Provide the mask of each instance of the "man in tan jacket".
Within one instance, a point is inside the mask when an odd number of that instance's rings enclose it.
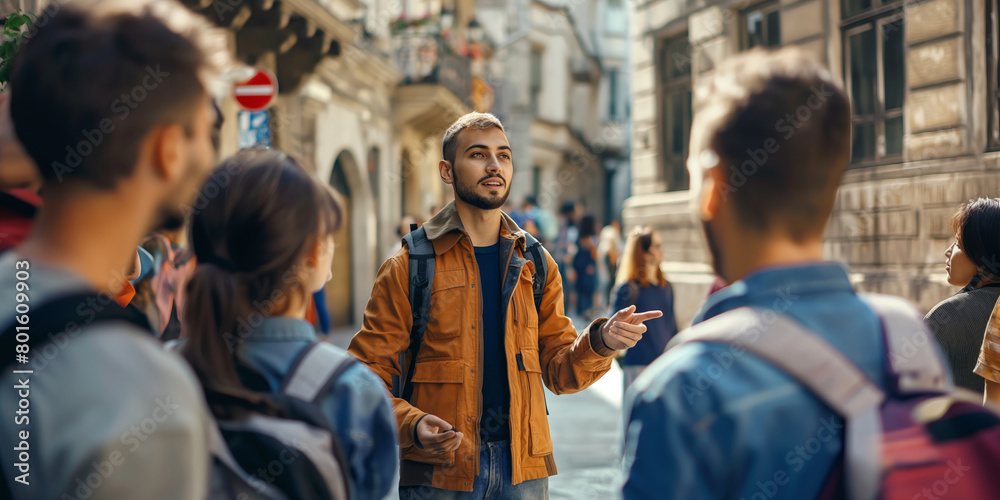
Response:
[[[513,172],[512,152],[501,123],[491,114],[471,113],[459,119],[445,132],[439,169],[442,180],[453,187],[455,199],[417,231],[429,241],[427,256],[433,265],[426,326],[412,360],[399,358],[409,345],[415,317],[423,317],[410,306],[411,263],[415,257],[406,245],[380,268],[361,328],[349,348],[393,389],[393,377],[403,379],[403,392],[396,387],[394,403],[402,451],[400,497],[404,500],[415,498],[526,499],[547,498],[547,477],[556,474],[542,383],[557,394],[578,392],[596,381],[610,368],[615,351],[636,345],[646,328],[641,322],[662,315],[658,310],[635,315],[634,307],[595,321],[579,335],[564,312],[562,283],[554,259],[542,250],[548,270],[536,296],[532,281],[537,272],[525,249],[526,234],[500,209],[507,197]]]

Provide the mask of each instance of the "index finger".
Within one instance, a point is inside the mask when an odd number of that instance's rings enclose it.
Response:
[[[652,310],[654,311],[649,311],[632,315],[629,319],[628,323],[636,324],[641,323],[645,321],[663,316],[662,311],[656,310]]]

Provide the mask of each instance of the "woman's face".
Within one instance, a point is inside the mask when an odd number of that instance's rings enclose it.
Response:
[[[945,253],[946,261],[946,270],[948,283],[954,286],[965,286],[977,272],[977,268],[964,252],[958,242],[958,237],[956,234],[956,239],[948,248]]]
[[[658,234],[654,232],[652,234],[650,246],[648,253],[649,261],[651,263],[660,263],[663,259],[664,255],[664,251],[662,247],[662,242]]]

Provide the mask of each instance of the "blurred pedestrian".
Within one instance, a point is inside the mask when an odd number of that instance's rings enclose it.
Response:
[[[597,292],[597,244],[596,221],[595,216],[587,214],[581,218],[578,228],[578,239],[576,245],[577,250],[572,261],[573,270],[576,277],[575,290],[577,294],[576,313],[579,317],[589,320],[594,316],[595,296]]]
[[[991,313],[1000,296],[1000,269],[996,268],[996,259],[1000,252],[1000,198],[980,198],[966,203],[952,216],[951,223],[955,238],[945,252],[945,268],[949,285],[962,287],[957,293],[941,302],[929,311],[924,320],[938,342],[949,364],[955,384],[980,394],[984,393],[984,377],[975,373],[976,367]]]
[[[212,165],[211,131],[214,118],[210,90],[226,57],[225,40],[205,19],[172,1],[99,2],[82,0],[62,4],[20,49],[10,81],[11,115],[17,136],[40,173],[43,199],[28,239],[0,257],[0,268],[11,270],[0,277],[0,300],[12,306],[0,316],[4,352],[14,352],[12,325],[17,290],[30,288],[32,337],[30,377],[2,370],[1,384],[10,388],[30,378],[30,400],[30,475],[15,483],[18,440],[25,440],[27,418],[0,420],[0,462],[11,465],[6,474],[7,498],[173,499],[206,497],[212,465],[209,446],[212,429],[197,381],[186,365],[162,350],[143,319],[110,300],[121,291],[141,238],[163,220],[180,220]],[[170,81],[146,93],[141,105],[130,108],[119,100],[168,76]],[[19,407],[16,390],[0,392],[0,408]],[[42,357],[43,352],[58,352],[57,357]],[[16,284],[14,270],[24,271]]]
[[[827,491],[828,478],[845,463],[849,481],[858,470],[872,471],[882,457],[866,455],[864,447],[845,450],[844,421],[804,380],[776,362],[784,338],[814,338],[833,353],[800,349],[789,353],[819,369],[835,352],[857,369],[860,378],[873,384],[870,394],[891,388],[881,320],[871,305],[854,291],[843,264],[823,261],[823,233],[835,204],[837,190],[851,154],[851,102],[838,80],[802,50],[787,48],[776,51],[748,51],[721,64],[695,94],[701,96],[691,131],[689,166],[699,214],[715,271],[731,285],[709,297],[687,330],[677,336],[693,340],[670,348],[638,377],[627,393],[624,410],[627,417],[624,496],[626,500],[676,498],[768,498],[774,500],[820,498],[822,494],[843,495],[844,482],[834,481]],[[900,299],[878,298],[901,311],[895,320],[912,318],[904,327],[925,336],[915,308]],[[798,123],[791,135],[774,132],[773,124],[808,109],[811,118]],[[871,440],[882,439],[880,422],[874,419]],[[850,487],[879,486],[877,468],[871,483],[850,483]],[[935,352],[915,346],[913,353],[934,358]],[[774,346],[773,358],[756,354]],[[806,454],[794,452],[815,441]],[[708,334],[719,341],[697,341]],[[742,170],[738,185],[730,180]],[[817,391],[822,383],[809,381]]]
[[[617,219],[612,219],[612,221],[602,229],[599,236],[597,256],[598,284],[599,298],[597,303],[602,306],[613,303],[612,290],[615,286],[617,271],[622,252],[621,225]]]
[[[560,306],[562,290],[555,272],[557,262],[500,210],[509,193],[514,169],[511,150],[501,122],[489,113],[470,113],[458,119],[444,134],[439,172],[443,181],[452,186],[456,199],[407,238],[407,244],[379,270],[361,331],[353,339],[349,351],[373,368],[393,394],[401,448],[400,499],[536,500],[548,498],[548,477],[556,473],[543,386],[558,394],[583,390],[608,371],[616,350],[634,345],[646,329],[641,322],[659,316],[659,312],[636,314],[634,307],[594,322],[579,334]]]
[[[573,201],[567,201],[561,205],[559,213],[559,229],[552,252],[553,257],[557,264],[564,288],[570,292],[563,295],[565,311],[571,311],[576,302],[575,284],[576,278],[572,265],[576,252],[576,243],[579,237],[577,222],[583,210]]]
[[[524,201],[522,205],[522,209],[535,223],[538,228],[538,240],[547,248],[555,242],[558,236],[559,230],[559,223],[549,209],[540,207],[534,194],[525,197]]]
[[[624,378],[624,388],[627,389],[641,372],[660,355],[664,352],[668,342],[678,332],[674,311],[674,296],[672,287],[664,275],[660,266],[663,256],[662,242],[658,234],[649,227],[637,227],[632,232],[626,242],[615,286],[613,310],[620,310],[633,305],[639,310],[657,310],[662,312],[663,316],[646,322],[647,331],[634,347],[628,349],[621,358]]]
[[[189,298],[183,318],[187,339],[181,350],[206,388],[217,393],[244,395],[251,400],[254,393],[281,394],[298,359],[319,342],[314,327],[304,319],[312,295],[331,279],[335,233],[341,224],[343,213],[331,189],[315,180],[308,171],[282,152],[274,150],[245,150],[223,161],[214,171],[232,176],[225,186],[206,185],[204,193],[211,189],[218,196],[206,196],[207,204],[193,214],[190,224],[192,248],[199,263],[188,283]],[[314,397],[314,404],[336,434],[349,468],[350,498],[380,500],[390,492],[397,461],[395,422],[391,405],[379,379],[362,363],[351,365]],[[264,318],[247,323],[253,328],[240,330],[247,318]],[[294,198],[298,203],[273,203]],[[343,349],[328,347],[345,355]]]

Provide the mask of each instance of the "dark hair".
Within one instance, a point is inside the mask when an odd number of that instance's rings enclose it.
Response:
[[[466,129],[485,130],[492,128],[496,128],[505,133],[503,125],[495,115],[488,113],[480,113],[475,111],[462,116],[451,125],[444,133],[442,143],[442,149],[443,159],[454,164],[457,154],[458,142],[458,137],[461,131]]]
[[[560,215],[568,216],[572,217],[575,213],[576,207],[576,202],[571,200],[562,203],[559,210]]]
[[[951,225],[956,235],[957,241],[962,250],[979,271],[979,278],[985,278],[993,281],[1000,280],[1000,221],[1000,198],[979,198],[967,202],[952,216]]]
[[[595,216],[591,214],[587,214],[582,216],[578,224],[578,230],[579,238],[581,239],[597,235],[597,225]]]
[[[706,87],[698,91],[700,110],[709,126],[706,130],[707,146],[717,154],[727,183],[723,187],[732,197],[736,215],[745,226],[761,231],[779,227],[796,241],[822,234],[835,202],[837,189],[848,161],[851,144],[851,110],[848,97],[836,79],[817,62],[798,48],[786,48],[776,51],[753,50],[733,58],[717,68]],[[698,158],[702,151],[692,151],[692,157]]]
[[[206,20],[173,1],[131,0],[127,2],[75,2],[65,5],[31,36],[18,56],[9,85],[13,94],[11,113],[17,136],[35,162],[46,184],[82,180],[99,189],[109,189],[133,172],[144,137],[157,125],[182,124],[190,136],[193,115],[199,106],[208,106],[208,78],[223,67],[227,59],[224,42]]]
[[[285,153],[273,150],[247,150],[224,160],[215,170],[201,191],[201,198],[208,200],[191,216],[190,239],[198,264],[187,285],[187,296],[182,318],[188,340],[183,353],[206,387],[214,389],[239,389],[243,387],[237,372],[235,356],[241,338],[250,332],[238,330],[255,324],[286,306],[290,294],[310,295],[294,278],[296,267],[319,237],[334,233],[341,225],[342,210],[333,189],[321,183]]]

